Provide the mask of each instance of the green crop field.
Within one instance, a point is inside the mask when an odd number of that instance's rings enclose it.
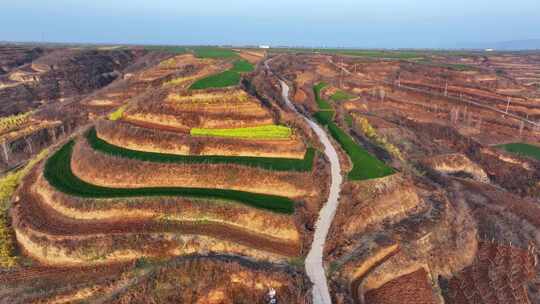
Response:
[[[196,164],[201,163],[218,164],[222,163],[242,165],[277,171],[293,171],[308,172],[312,170],[314,157],[316,152],[313,148],[308,148],[303,159],[270,158],[262,157],[223,156],[198,156],[194,155],[190,156],[160,153],[138,151],[124,148],[113,145],[106,142],[97,137],[95,129],[91,129],[86,135],[87,141],[93,149],[101,152],[115,156],[145,161],[165,163],[177,163]]]
[[[229,70],[200,79],[195,82],[191,85],[189,89],[195,90],[199,89],[218,88],[226,87],[230,86],[234,86],[238,84],[241,78],[241,73],[253,71],[253,66],[248,62],[244,60],[238,60],[233,63],[233,67]]]
[[[196,128],[192,128],[189,133],[193,136],[200,136],[223,137],[233,138],[252,139],[287,139],[291,137],[292,133],[291,128],[285,126],[277,125],[264,125],[266,126],[249,127],[225,129],[216,129]]]
[[[390,175],[394,173],[394,170],[386,165],[386,164],[370,154],[356,143],[352,137],[341,129],[334,123],[332,122],[327,126],[331,134],[345,151],[349,156],[353,164],[353,169],[348,174],[348,178],[351,180],[362,180],[382,177]]]
[[[352,137],[336,125],[333,120],[334,112],[330,110],[322,110],[314,114],[314,117],[318,122],[320,124],[327,127],[333,137],[347,153],[353,164],[353,168],[348,174],[348,178],[351,180],[362,180],[382,177],[393,174],[394,170],[378,159],[370,154],[356,143]],[[317,103],[324,101],[320,97],[320,91],[325,85],[324,83],[320,83],[313,87]]]
[[[323,82],[321,82],[316,85],[313,88],[316,101],[317,105],[318,104],[320,112],[321,111],[333,111],[333,109],[329,102],[325,100],[320,97],[320,93],[323,88],[327,86],[327,84]]]
[[[152,51],[158,51],[175,54],[182,54],[187,53],[188,50],[187,47],[181,46],[161,46],[155,45],[157,46],[147,46],[143,47],[147,50]]]
[[[336,114],[332,111],[319,111],[314,114],[314,116],[319,123],[319,124],[324,125],[326,125],[332,122],[334,118],[334,114]]]
[[[238,54],[234,51],[230,49],[211,47],[195,47],[194,50],[195,56],[199,58],[234,58],[238,56]]]
[[[252,72],[254,69],[253,65],[249,62],[245,60],[241,59],[243,60],[238,60],[233,63],[233,68],[229,71],[233,71],[239,73]]]
[[[237,85],[239,83],[241,76],[239,73],[229,70],[221,73],[215,74],[202,79],[198,80],[191,85],[189,89],[194,90],[213,88],[219,88]]]
[[[497,146],[509,152],[517,154],[534,158],[538,160],[540,160],[540,147],[533,145],[522,143],[510,143],[512,144],[508,144]]]
[[[314,93],[317,104],[320,110],[314,115],[316,119],[324,125],[325,125],[332,121],[335,113],[332,107],[329,102],[325,100],[320,97],[320,91],[328,84],[321,82],[316,85],[313,88]]]
[[[97,186],[83,181],[73,174],[70,164],[74,141],[70,141],[61,148],[48,159],[45,164],[44,175],[48,182],[62,192],[72,195],[81,197],[102,198],[127,197],[162,196],[180,196],[200,198],[209,198],[231,200],[257,208],[285,214],[292,214],[294,211],[294,203],[291,199],[279,196],[259,194],[241,191],[231,190],[198,188],[176,187],[129,188],[113,188]]]
[[[334,101],[343,101],[351,99],[355,97],[355,96],[348,93],[344,91],[339,90],[334,93],[334,94],[330,96],[330,99]]]

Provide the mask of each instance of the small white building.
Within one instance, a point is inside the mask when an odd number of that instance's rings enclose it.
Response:
[[[268,45],[259,45],[259,48],[262,49],[270,49],[270,46]]]
[[[492,52],[495,50],[492,48],[487,48],[489,49],[485,49],[485,52]]]

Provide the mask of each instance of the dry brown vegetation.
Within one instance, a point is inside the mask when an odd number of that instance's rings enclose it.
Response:
[[[5,277],[1,290],[6,301],[10,303],[31,303],[87,301],[107,303],[158,303],[165,302],[198,303],[266,303],[266,294],[271,287],[277,291],[277,299],[283,303],[305,303],[308,297],[309,283],[303,274],[290,268],[256,264],[242,259],[220,256],[218,257],[193,257],[179,258],[166,262],[143,260],[133,263],[95,267],[67,268],[25,268]],[[70,284],[65,284],[66,278],[70,279]]]
[[[365,299],[366,303],[379,304],[433,304],[437,303],[429,280],[428,275],[424,269],[422,269],[412,273],[402,276],[387,283],[378,289],[369,291],[366,295]]]
[[[447,155],[439,155],[421,160],[421,164],[427,168],[437,171],[438,173],[457,176],[462,175],[466,177],[471,177],[476,180],[482,182],[489,183],[489,178],[482,168],[462,154],[449,154]]]
[[[527,285],[535,276],[535,252],[514,247],[495,243],[482,243],[479,249],[476,259],[472,265],[464,269],[451,279],[445,292],[445,297],[446,303],[453,304],[486,303],[511,303],[520,304],[531,303],[528,296]]]

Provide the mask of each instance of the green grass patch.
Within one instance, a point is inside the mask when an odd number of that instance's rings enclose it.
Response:
[[[316,101],[320,111],[333,111],[333,109],[329,102],[321,98],[321,94],[320,94],[323,88],[327,86],[327,84],[323,82],[321,82],[316,85],[313,88]]]
[[[316,120],[322,125],[327,125],[333,121],[335,112],[331,111],[320,111],[318,112],[317,112],[313,115]]]
[[[351,180],[363,180],[382,177],[393,174],[394,170],[386,165],[386,164],[370,154],[356,143],[352,137],[341,129],[335,123],[331,122],[327,126],[331,134],[345,151],[349,156],[353,164],[353,169],[348,174],[348,178]]]
[[[362,180],[382,177],[393,174],[394,170],[378,159],[370,154],[356,143],[353,138],[334,123],[334,112],[330,110],[323,110],[315,113],[314,117],[318,122],[320,124],[327,127],[332,136],[347,153],[353,164],[353,168],[348,174],[348,178],[351,180]],[[318,103],[322,100],[320,97],[320,91],[325,85],[324,83],[320,83],[314,86],[315,97]]]
[[[174,54],[184,54],[188,52],[188,48],[183,46],[161,46],[158,45],[154,46],[145,46],[144,49],[150,51],[157,51],[169,53]]]
[[[210,47],[197,47],[193,49],[194,52],[196,57],[201,58],[232,58],[239,57],[237,53],[231,49],[222,48]]]
[[[229,71],[233,71],[238,73],[242,73],[251,72],[254,70],[254,66],[249,62],[246,60],[245,60],[241,59],[243,60],[238,60],[233,63],[233,68]]]
[[[266,126],[246,127],[241,128],[219,129],[193,128],[189,131],[192,136],[200,136],[223,137],[231,138],[254,139],[287,139],[291,137],[292,133],[291,128],[285,126],[277,125],[264,125]]]
[[[341,101],[345,101],[354,98],[355,96],[348,93],[344,91],[340,90],[339,90],[330,96],[330,99],[337,102]]]
[[[536,160],[540,160],[540,147],[537,146],[524,143],[513,143],[509,144],[502,145],[496,146],[500,148],[501,148],[511,153],[513,153],[524,156],[535,158]]]
[[[219,88],[233,86],[237,85],[239,83],[241,76],[238,72],[229,70],[221,73],[215,74],[202,79],[198,80],[191,85],[189,89],[194,90],[206,89],[211,88]]]
[[[200,198],[207,198],[231,200],[256,208],[272,211],[277,213],[290,214],[294,213],[294,203],[291,199],[279,196],[259,194],[241,191],[231,190],[198,188],[176,187],[167,187],[117,188],[102,187],[88,183],[83,181],[73,174],[70,164],[74,144],[73,140],[66,144],[55,153],[46,161],[44,175],[48,182],[57,189],[68,194],[81,197],[102,198],[158,196],[180,196]]]
[[[345,122],[349,128],[352,128],[354,123],[353,120],[353,118],[351,114],[347,113],[346,113],[344,118]]]
[[[91,129],[86,135],[87,140],[89,144],[94,150],[111,155],[121,157],[144,161],[164,163],[175,163],[198,164],[204,163],[215,164],[235,164],[261,168],[276,171],[293,171],[308,172],[312,170],[314,157],[316,152],[314,148],[308,148],[303,159],[270,158],[262,157],[228,156],[190,156],[160,153],[139,151],[128,149],[110,144],[103,140],[97,137],[95,129]]]
[[[249,72],[253,71],[254,67],[250,63],[245,60],[238,60],[233,63],[233,68],[226,71],[203,78],[198,80],[191,85],[189,89],[195,90],[213,88],[220,88],[225,87],[234,86],[238,84],[241,78],[241,73]]]

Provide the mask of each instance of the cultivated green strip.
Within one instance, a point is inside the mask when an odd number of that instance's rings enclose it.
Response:
[[[225,87],[234,86],[238,84],[241,78],[241,73],[250,72],[254,69],[253,65],[245,60],[238,60],[233,63],[233,68],[223,72],[206,77],[196,81],[191,85],[189,89],[194,90],[213,88],[221,88]]]
[[[313,88],[316,101],[320,111],[333,111],[333,109],[329,102],[321,98],[320,95],[322,89],[327,86],[327,84],[323,82],[321,82],[316,85]]]
[[[110,144],[98,137],[94,128],[85,135],[92,149],[115,156],[145,161],[164,163],[175,163],[198,164],[204,163],[213,164],[235,164],[248,166],[277,171],[294,171],[307,172],[312,170],[315,151],[313,148],[308,148],[303,159],[274,158],[258,157],[236,156],[199,156],[195,155],[191,156],[170,154],[140,151],[128,149]]]
[[[210,47],[197,47],[193,49],[194,52],[196,57],[201,58],[234,58],[239,57],[237,53],[231,49],[220,48]]]
[[[188,52],[188,48],[183,46],[163,46],[155,45],[153,46],[145,46],[144,49],[150,51],[157,51],[174,54],[178,55],[180,54],[184,54]]]
[[[254,69],[253,65],[249,62],[246,60],[240,59],[242,60],[238,60],[233,63],[233,68],[230,70],[232,71],[240,73],[252,72]]]
[[[540,147],[528,144],[522,143],[510,143],[512,144],[499,145],[498,147],[502,148],[507,151],[513,153],[517,154],[534,158],[538,160],[540,160]]]
[[[241,76],[240,74],[234,71],[229,70],[223,72],[206,77],[196,81],[191,85],[189,89],[194,90],[206,89],[211,88],[221,88],[225,87],[234,86],[238,84],[240,80]]]
[[[247,192],[232,190],[197,188],[173,187],[129,188],[115,188],[103,187],[91,184],[81,180],[72,172],[70,164],[74,141],[70,141],[55,153],[46,161],[44,175],[48,182],[62,192],[75,196],[97,198],[131,197],[150,196],[181,196],[201,198],[210,198],[231,200],[257,208],[272,211],[277,213],[290,214],[294,213],[294,203],[291,199],[279,196],[259,194]]]
[[[340,90],[339,90],[330,96],[330,98],[331,100],[336,101],[345,101],[354,98],[355,96],[350,94],[347,92]]]
[[[320,91],[327,85],[323,83],[318,83],[314,88],[315,97],[318,105],[321,110],[314,115],[315,119],[322,125],[327,127],[333,137],[347,153],[353,164],[353,168],[348,174],[348,178],[351,180],[362,180],[382,177],[393,174],[394,170],[378,159],[370,154],[364,149],[357,144],[351,136],[336,125],[333,120],[334,118],[334,112],[330,104],[326,101],[320,98]]]
[[[264,125],[262,126],[219,129],[207,128],[192,128],[189,133],[193,136],[200,136],[221,137],[230,138],[253,139],[289,139],[292,135],[292,130],[288,127],[280,125]]]

